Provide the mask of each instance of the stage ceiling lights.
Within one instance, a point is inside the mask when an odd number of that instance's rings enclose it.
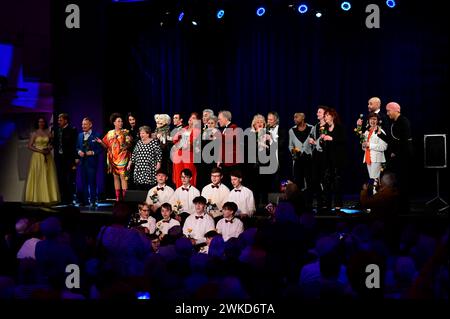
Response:
[[[261,17],[262,16],[265,14],[266,10],[263,6],[259,7],[258,7],[256,11],[257,16]]]
[[[390,8],[394,8],[396,6],[396,2],[393,0],[387,0],[386,3],[386,5]]]
[[[183,19],[184,17],[184,13],[185,12],[181,11],[178,16],[178,20],[180,23]]]
[[[347,1],[343,1],[341,4],[341,9],[345,11],[349,11],[351,8],[351,3]]]
[[[226,12],[222,9],[221,9],[217,11],[216,15],[217,19],[222,19],[225,13]]]
[[[298,5],[297,10],[300,14],[305,14],[308,10],[308,6],[306,4],[302,3]]]

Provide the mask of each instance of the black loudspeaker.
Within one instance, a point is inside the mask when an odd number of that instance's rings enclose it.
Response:
[[[424,168],[447,168],[447,157],[446,138],[446,134],[435,134],[431,135],[424,135]]]
[[[148,191],[134,190],[127,190],[124,200],[126,202],[144,202],[146,199]]]

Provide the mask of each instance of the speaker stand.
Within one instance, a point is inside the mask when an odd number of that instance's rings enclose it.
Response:
[[[432,205],[436,207],[438,212],[442,212],[449,208],[449,206],[447,202],[443,199],[440,196],[440,192],[439,173],[439,169],[437,169],[436,172],[436,177],[437,193],[435,197],[427,202],[426,203],[425,205],[428,206]]]

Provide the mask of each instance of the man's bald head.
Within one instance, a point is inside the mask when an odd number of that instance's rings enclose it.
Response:
[[[392,120],[396,120],[400,114],[401,110],[401,108],[399,104],[395,102],[391,102],[386,105],[386,109],[388,117]]]
[[[368,107],[369,113],[372,112],[374,112],[379,110],[381,106],[381,102],[380,98],[377,97],[373,97],[369,99],[368,103]]]

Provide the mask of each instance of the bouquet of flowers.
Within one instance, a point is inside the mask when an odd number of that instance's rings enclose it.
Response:
[[[181,201],[177,200],[175,205],[173,207],[173,212],[177,215],[181,214],[182,213],[182,209],[183,207],[181,203]]]
[[[322,146],[324,142],[325,141],[321,138],[320,137],[323,135],[328,135],[328,131],[326,126],[324,125],[325,126],[320,126],[319,130],[319,134],[320,142],[319,142]]]
[[[218,209],[218,208],[217,204],[213,203],[212,203],[211,199],[208,199],[206,207],[206,212],[209,213],[213,211],[219,210]]]
[[[156,188],[150,198],[151,199],[153,204],[156,204],[157,203],[159,199],[158,194]]]
[[[292,156],[293,160],[297,160],[299,157],[301,151],[300,148],[296,147],[294,147],[291,151]]]
[[[191,239],[192,238],[191,234],[193,230],[192,228],[187,228],[187,232],[188,232],[187,238]]]
[[[163,223],[164,222],[160,221],[156,224],[156,228],[155,233],[158,237],[162,234],[162,232],[161,228]]]
[[[356,129],[355,127],[354,130],[355,134],[359,137],[360,141],[360,144],[364,143],[365,139],[364,133],[362,129],[362,125],[357,125]],[[360,114],[360,118],[362,119],[363,118],[363,114]]]

